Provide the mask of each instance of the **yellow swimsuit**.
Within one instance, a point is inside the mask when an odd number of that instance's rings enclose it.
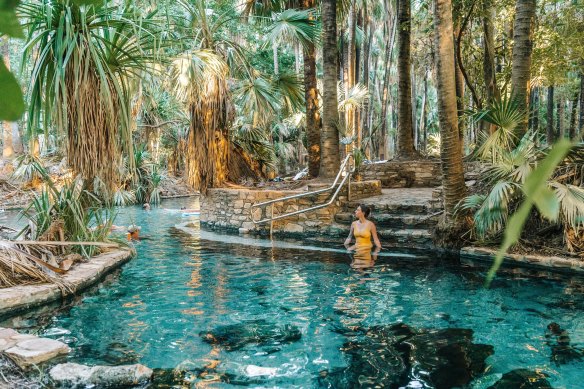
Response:
[[[360,228],[358,223],[355,223],[354,230],[354,234],[356,241],[356,247],[372,247],[373,245],[371,239],[371,233],[370,222]]]

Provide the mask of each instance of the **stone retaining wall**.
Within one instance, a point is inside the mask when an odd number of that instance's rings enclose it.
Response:
[[[441,177],[441,166],[439,160],[416,160],[414,161],[389,161],[365,165],[361,168],[361,172],[363,179],[372,180],[380,180],[383,188],[435,187],[442,186]],[[465,180],[475,180],[480,177],[486,165],[476,161],[464,163]]]
[[[208,190],[207,195],[201,197],[201,207],[200,220],[202,228],[213,229],[224,229],[242,233],[269,234],[270,222],[257,225],[252,221],[271,217],[272,206],[252,209],[252,205],[271,200],[297,194],[305,193],[305,191],[284,191],[217,188]],[[336,234],[333,227],[335,213],[339,211],[343,203],[347,198],[347,191],[344,187],[339,196],[331,205],[307,213],[303,213],[273,222],[273,232],[277,235],[286,235],[291,236],[309,233],[317,233],[327,235]],[[321,194],[275,203],[273,209],[274,215],[292,212],[307,208],[327,202],[331,195],[331,191]],[[381,194],[381,185],[379,181],[351,182],[351,199],[355,200]],[[312,184],[307,190],[311,191],[321,187]]]
[[[80,292],[96,283],[111,271],[128,261],[133,256],[133,251],[120,249],[118,250],[104,253],[92,258],[87,262],[79,264],[74,267],[63,276],[63,281],[69,283],[74,293]],[[49,303],[58,300],[62,298],[62,293],[58,286],[54,284],[38,284],[36,285],[27,285],[5,288],[0,289],[0,315],[12,314],[20,311]]]
[[[383,188],[398,188],[421,187],[433,187],[441,185],[441,169],[439,161],[392,161],[363,165],[361,168],[361,174],[364,180],[380,180]]]

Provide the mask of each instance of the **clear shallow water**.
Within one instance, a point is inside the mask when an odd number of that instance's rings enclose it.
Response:
[[[173,228],[174,224],[197,219],[181,217],[180,213],[158,208],[145,212],[136,207],[122,209],[116,224],[125,225],[135,223],[142,226],[141,236],[148,238],[136,244],[138,256],[107,282],[63,308],[7,319],[1,324],[25,329],[68,342],[73,349],[70,361],[88,364],[115,364],[142,363],[152,368],[188,371],[180,380],[222,387],[244,384],[258,387],[356,387],[359,382],[347,382],[348,375],[334,376],[350,364],[376,360],[380,351],[369,347],[372,328],[381,333],[395,323],[403,323],[421,333],[441,331],[450,328],[473,329],[472,343],[492,345],[495,353],[486,359],[487,372],[477,377],[469,387],[486,388],[507,372],[521,368],[545,372],[552,386],[558,388],[580,388],[583,381],[583,361],[556,364],[550,360],[551,348],[545,333],[546,326],[554,320],[569,332],[572,346],[584,346],[584,282],[574,277],[553,281],[521,276],[501,276],[489,290],[483,288],[484,269],[465,266],[427,256],[386,251],[369,270],[350,268],[351,257],[338,245],[335,250],[311,249],[302,243],[274,243],[201,232],[189,237]],[[162,204],[167,208],[194,207],[188,201],[173,201]],[[156,387],[170,381],[171,373],[163,377],[159,370]],[[411,375],[425,373],[414,363]],[[350,354],[356,346],[361,355]],[[261,339],[266,333],[274,339]],[[363,379],[362,386],[371,386]]]

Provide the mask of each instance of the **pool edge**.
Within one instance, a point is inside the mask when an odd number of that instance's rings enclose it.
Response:
[[[76,294],[84,290],[97,283],[112,271],[118,268],[130,260],[134,254],[134,251],[129,249],[120,249],[104,253],[91,258],[86,262],[80,264],[67,273],[62,279],[69,283],[72,290],[72,294]],[[56,284],[43,284],[18,286],[0,289],[0,316],[4,317],[59,300],[65,297]]]

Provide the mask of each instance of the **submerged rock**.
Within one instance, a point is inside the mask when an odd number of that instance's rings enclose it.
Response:
[[[465,387],[476,377],[484,372],[486,367],[485,359],[494,353],[493,346],[472,343],[473,330],[467,329],[452,328],[444,329],[424,329],[416,330],[404,324],[399,323],[388,326],[377,326],[362,330],[355,340],[345,343],[342,350],[349,358],[349,367],[328,372],[322,372],[318,379],[320,386],[335,388],[370,387],[381,387],[396,388],[401,387],[440,388]]]
[[[200,335],[205,342],[218,345],[229,351],[237,350],[242,348],[249,344],[256,344],[260,346],[272,346],[283,343],[289,343],[297,341],[301,338],[301,333],[298,327],[291,325],[278,326],[263,320],[254,320],[245,322],[238,324],[220,326],[209,332],[201,332]]]
[[[84,388],[89,385],[94,385],[98,387],[120,387],[137,385],[148,381],[152,375],[152,370],[141,364],[116,366],[95,366],[91,367],[73,363],[66,363],[57,365],[51,369],[49,373],[51,378],[57,387],[76,388]]]
[[[516,369],[502,375],[502,378],[486,389],[551,389],[552,387],[546,379],[547,375],[526,369]]]

